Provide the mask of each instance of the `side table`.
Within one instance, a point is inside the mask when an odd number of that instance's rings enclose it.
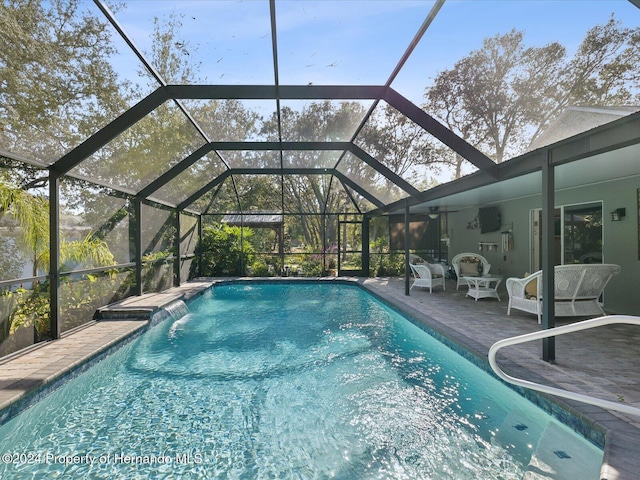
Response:
[[[498,287],[503,278],[502,276],[486,275],[488,276],[466,276],[462,277],[468,282],[469,289],[466,295],[476,299],[476,301],[480,298],[497,298],[500,302],[500,298],[497,292]]]

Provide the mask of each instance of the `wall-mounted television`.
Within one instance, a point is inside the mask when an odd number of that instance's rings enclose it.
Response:
[[[499,230],[501,225],[501,216],[498,207],[484,207],[479,209],[478,218],[480,225],[481,232],[482,234],[491,232]]]

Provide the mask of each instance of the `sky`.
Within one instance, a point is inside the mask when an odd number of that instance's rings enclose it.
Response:
[[[435,2],[431,0],[276,0],[279,84],[372,84],[381,85],[385,83]],[[415,102],[435,75],[480,46],[483,39],[515,29],[525,31],[525,42],[539,46],[557,40],[573,52],[591,26],[606,22],[612,13],[627,26],[640,26],[640,9],[625,0],[447,0],[393,86]],[[154,15],[162,18],[172,14],[180,16],[183,25],[181,36],[191,61],[200,64],[200,81],[218,84],[273,84],[274,77],[268,0],[127,0],[115,16],[140,49],[149,55],[151,50],[150,40]]]

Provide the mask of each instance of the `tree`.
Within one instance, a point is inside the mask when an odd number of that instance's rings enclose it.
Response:
[[[7,214],[14,218],[22,230],[22,241],[18,244],[29,256],[33,265],[33,277],[38,275],[39,267],[43,264],[42,259],[44,252],[48,252],[49,244],[49,203],[46,198],[30,194],[29,192],[0,180],[0,215]]]
[[[196,73],[199,66],[190,56],[190,51],[197,51],[197,48],[179,37],[182,26],[182,20],[183,16],[172,13],[165,20],[154,16],[154,28],[151,40],[152,50],[146,53],[155,69],[167,84],[180,84],[191,83],[196,80]],[[147,77],[152,86],[157,87],[157,81],[145,68],[139,71],[140,77]]]
[[[0,145],[7,150],[24,153],[33,158],[55,160],[125,109],[124,85],[118,82],[116,74],[108,60],[116,51],[109,37],[109,24],[90,13],[82,10],[79,0],[54,0],[47,2],[32,0],[8,0],[0,3],[0,74]]]
[[[580,104],[593,105],[622,105],[640,101],[640,27],[634,29],[621,27],[621,22],[612,17],[605,25],[597,25],[588,31],[573,59],[567,63],[561,77],[561,96],[555,114],[570,105]]]
[[[20,244],[30,256],[33,266],[33,276],[48,272],[50,260],[49,249],[49,202],[45,197],[34,195],[20,188],[12,186],[0,181],[0,215],[7,214],[13,217],[18,223],[22,231],[22,240]],[[79,268],[90,268],[115,265],[115,261],[107,245],[101,240],[89,234],[83,240],[69,241],[61,240],[60,251],[60,258],[61,270],[67,271]]]
[[[439,73],[431,87],[425,91],[425,110],[434,114],[447,126],[498,162],[520,153],[569,105],[618,105],[630,101],[638,88],[637,70],[640,65],[640,29],[623,28],[613,17],[604,25],[596,26],[589,31],[572,59],[568,59],[565,47],[556,42],[540,47],[528,47],[524,45],[524,34],[516,30],[484,40],[481,49],[472,52],[449,69]],[[462,158],[453,159],[459,169]],[[636,92],[636,102],[640,99]]]
[[[428,132],[391,106],[385,104],[383,107],[378,107],[374,115],[367,123],[358,137],[357,142],[371,155],[401,177],[420,189],[426,189],[428,185],[428,179],[424,171],[439,173],[442,161],[440,156],[436,154],[437,148]]]

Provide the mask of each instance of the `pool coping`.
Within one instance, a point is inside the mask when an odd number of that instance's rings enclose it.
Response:
[[[333,282],[358,286],[389,307],[402,314],[415,324],[459,354],[496,378],[489,365],[484,345],[404,302],[382,285],[377,285],[373,279],[342,277],[302,278],[256,278],[234,277],[230,278],[200,278],[160,293],[129,298],[100,309],[97,314],[97,320],[85,328],[90,329],[97,325],[132,323],[130,328],[90,352],[75,356],[70,362],[53,373],[49,370],[34,381],[19,381],[10,386],[17,392],[9,400],[0,398],[0,426],[5,423],[53,391],[84,372],[103,359],[139,336],[151,327],[169,315],[161,313],[164,307],[177,300],[187,301],[200,295],[217,285],[245,283],[304,283]],[[516,391],[565,424],[577,431],[597,445],[604,442],[604,457],[600,476],[601,480],[628,480],[635,479],[640,468],[640,459],[635,458],[640,450],[640,429],[603,409],[570,400],[565,400],[511,386]],[[550,379],[542,376],[533,371],[506,358],[501,358],[501,364],[505,371],[512,375],[553,386],[558,386]],[[45,348],[81,333],[83,329],[56,340],[28,350],[24,355],[36,352],[43,356]],[[0,377],[0,390],[5,390],[7,386]],[[3,359],[0,365],[14,361],[12,355],[9,360]]]
[[[10,385],[16,392],[12,397],[0,401],[0,427],[54,391],[91,368],[91,367],[145,332],[149,321],[137,322],[138,324],[102,346],[92,351],[80,356],[75,360],[71,361],[65,366],[52,373],[45,373],[38,378],[37,372],[34,378],[20,380]],[[31,348],[28,353],[39,353],[54,342],[47,342],[39,348]],[[63,338],[71,338],[73,334]],[[8,361],[3,363],[11,362],[10,358]]]

